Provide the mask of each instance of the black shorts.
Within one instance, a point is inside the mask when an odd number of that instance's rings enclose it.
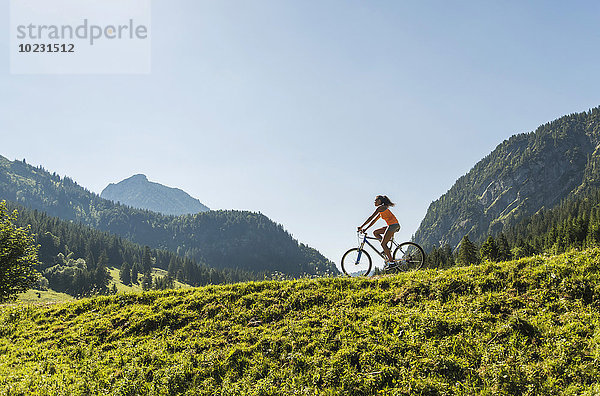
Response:
[[[394,232],[394,233],[400,230],[401,226],[397,223],[389,225],[388,226],[386,230],[386,234],[388,232]]]

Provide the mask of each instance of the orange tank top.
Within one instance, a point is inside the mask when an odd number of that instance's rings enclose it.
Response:
[[[385,210],[379,213],[380,218],[384,220],[388,225],[397,224],[398,224],[398,220],[397,219],[394,215],[389,209],[390,208],[386,208]]]

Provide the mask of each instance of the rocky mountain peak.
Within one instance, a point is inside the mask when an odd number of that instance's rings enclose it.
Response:
[[[101,197],[136,208],[145,209],[164,214],[171,215],[193,214],[210,210],[197,199],[192,197],[181,189],[168,187],[158,183],[149,181],[146,175],[142,174],[136,174],[117,183],[111,183],[101,192]]]

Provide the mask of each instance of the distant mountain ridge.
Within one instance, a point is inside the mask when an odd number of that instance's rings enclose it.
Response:
[[[426,246],[437,246],[448,244],[455,248],[465,234],[473,240],[482,240],[487,235],[494,235],[543,209],[551,209],[568,197],[585,194],[600,187],[600,106],[585,112],[568,115],[538,127],[535,132],[516,135],[497,146],[495,150],[479,162],[465,175],[458,179],[451,189],[431,204],[415,236],[417,242]]]
[[[145,209],[167,215],[173,215],[177,216],[187,214],[194,214],[200,212],[207,212],[209,209],[197,199],[192,197],[184,191],[178,188],[168,187],[155,182],[150,182],[144,174],[137,174],[115,184],[111,183],[101,192],[100,196],[105,199],[111,200],[134,208]]]

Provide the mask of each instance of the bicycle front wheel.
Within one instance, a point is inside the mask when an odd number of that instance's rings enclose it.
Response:
[[[425,260],[425,254],[422,248],[418,244],[411,242],[404,242],[399,245],[394,251],[393,256],[394,260],[398,261],[400,269],[403,270],[416,270],[421,268]]]
[[[370,273],[372,265],[372,261],[370,256],[364,249],[354,248],[347,251],[343,256],[341,262],[341,266],[344,273],[348,276],[356,277],[357,276],[366,276]]]

